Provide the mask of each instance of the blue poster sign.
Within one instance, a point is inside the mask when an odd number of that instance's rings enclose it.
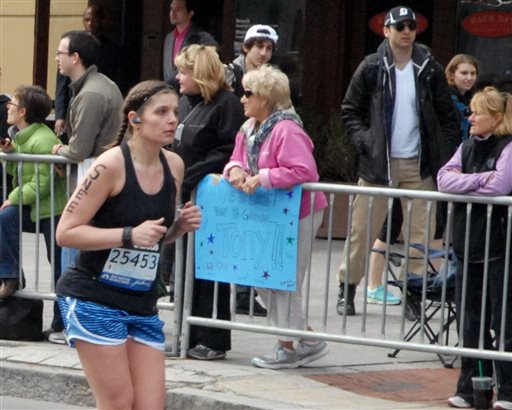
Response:
[[[195,232],[195,274],[197,278],[223,282],[291,291],[296,290],[297,241],[299,213],[302,190],[300,185],[287,189],[276,189],[266,190],[260,186],[254,194],[247,194],[236,189],[227,181],[219,175],[208,175],[197,185],[196,204],[202,209],[202,226]]]

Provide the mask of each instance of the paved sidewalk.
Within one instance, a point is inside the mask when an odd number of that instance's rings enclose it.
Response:
[[[442,369],[438,361],[425,358],[387,359],[385,350],[331,344],[331,354],[308,367],[299,369],[274,371],[254,368],[248,362],[251,356],[249,349],[251,333],[240,334],[234,336],[234,348],[225,361],[205,362],[187,359],[166,359],[167,408],[178,409],[378,409],[386,410],[405,409],[443,409],[446,396],[454,385],[458,371],[451,369]],[[1,375],[2,384],[0,394],[93,407],[94,403],[85,379],[75,350],[46,342],[34,343],[1,341],[0,345]],[[383,393],[387,393],[388,399],[383,399]]]
[[[459,369],[444,369],[434,354],[402,351],[396,358],[388,358],[389,349],[334,343],[329,343],[330,351],[328,355],[304,368],[274,371],[252,367],[249,360],[254,356],[267,353],[277,340],[275,336],[239,331],[232,331],[233,347],[226,360],[210,362],[173,358],[166,359],[167,408],[178,409],[376,409],[388,410],[409,409],[447,409],[445,402],[454,390]],[[6,395],[93,407],[94,402],[81,369],[76,350],[46,342],[31,343],[27,342],[0,341],[0,395]],[[330,278],[329,326],[341,326],[341,318],[334,312],[336,277]],[[321,266],[325,257],[325,241],[316,240],[313,266]],[[311,313],[318,320],[322,313],[319,306],[313,303],[310,307]],[[51,302],[45,302],[45,326],[50,322]],[[172,312],[160,312],[165,323],[172,323]],[[360,315],[347,320],[355,325],[360,322]],[[334,256],[331,271],[335,272],[339,263]],[[378,324],[369,321],[368,326],[372,331]],[[388,307],[389,312],[394,313],[401,307]],[[265,318],[254,318],[255,322],[264,323]],[[369,306],[370,318],[372,313],[376,306]],[[166,326],[169,342],[172,336]],[[337,242],[334,246],[341,247],[343,242]],[[237,316],[237,320],[246,320],[243,316]],[[361,313],[360,297],[357,306]],[[319,299],[320,293],[312,298]]]

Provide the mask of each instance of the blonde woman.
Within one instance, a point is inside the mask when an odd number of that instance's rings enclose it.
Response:
[[[175,63],[179,71],[177,78],[179,82],[181,95],[179,114],[180,121],[173,148],[183,159],[185,164],[185,172],[182,192],[184,201],[188,200],[192,191],[203,177],[211,173],[221,173],[233,149],[236,134],[244,120],[243,110],[239,100],[231,91],[225,80],[224,68],[213,46],[191,45],[183,49],[176,58]],[[231,349],[231,338],[229,330],[192,326],[188,356],[200,360],[224,359],[227,351]],[[195,280],[192,312],[194,316],[211,317],[213,304],[213,282],[205,280]],[[230,320],[229,301],[229,285],[221,283],[219,288],[218,319]]]
[[[504,345],[500,346],[506,246],[507,207],[494,206],[490,223],[491,244],[487,261],[485,255],[485,241],[487,226],[487,204],[473,204],[468,239],[467,281],[463,284],[463,275],[465,250],[466,204],[456,204],[454,212],[453,235],[453,247],[458,260],[456,283],[457,311],[461,312],[461,295],[465,288],[466,295],[462,327],[464,348],[479,348],[482,298],[487,302],[483,324],[483,347],[487,350],[493,350],[493,334],[497,344],[496,349],[512,352],[512,302],[512,281],[508,281],[506,312],[506,324],[504,332]],[[512,191],[512,175],[510,165],[512,158],[512,95],[500,92],[492,87],[486,87],[483,91],[477,92],[471,100],[470,133],[471,137],[462,144],[451,159],[440,170],[437,178],[439,190],[443,192],[466,195],[510,195]],[[455,395],[447,400],[450,406],[458,408],[473,408],[473,388],[471,378],[478,375],[493,376],[493,362],[481,359],[483,366],[480,370],[477,358],[462,357],[460,374]],[[497,383],[497,399],[492,409],[512,409],[512,362],[496,360],[494,364]],[[488,283],[485,289],[483,282],[485,269],[488,269]]]

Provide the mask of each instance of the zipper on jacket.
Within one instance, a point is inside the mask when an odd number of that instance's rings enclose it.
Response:
[[[391,136],[387,134],[387,123],[384,128],[384,132],[386,133],[386,153],[388,180],[388,186],[392,186],[391,169],[390,146],[390,140]],[[391,78],[391,68],[395,65],[393,64],[390,66],[385,55],[383,57],[384,66],[386,70],[388,81],[389,90],[391,98],[393,98],[393,91]],[[383,118],[386,119],[385,105],[384,103],[383,109],[384,111]],[[386,84],[383,85],[383,89],[385,89]],[[385,83],[385,79],[383,76],[383,82]]]
[[[419,123],[419,136],[418,159],[417,164],[418,168],[418,174],[421,179],[421,170],[422,148],[422,123],[420,105],[419,98],[420,100],[419,89],[419,80],[420,76],[430,61],[431,57],[427,57],[421,65],[416,64],[413,59],[412,61],[414,66],[418,67],[418,72],[415,77],[416,95],[416,106],[418,115]]]

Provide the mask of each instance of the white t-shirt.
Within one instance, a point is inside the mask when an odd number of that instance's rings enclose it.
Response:
[[[403,70],[399,70],[395,66],[396,92],[392,122],[391,149],[391,158],[412,158],[419,155],[420,132],[419,127],[419,119],[416,102],[416,90],[413,66],[412,60],[410,60]]]

